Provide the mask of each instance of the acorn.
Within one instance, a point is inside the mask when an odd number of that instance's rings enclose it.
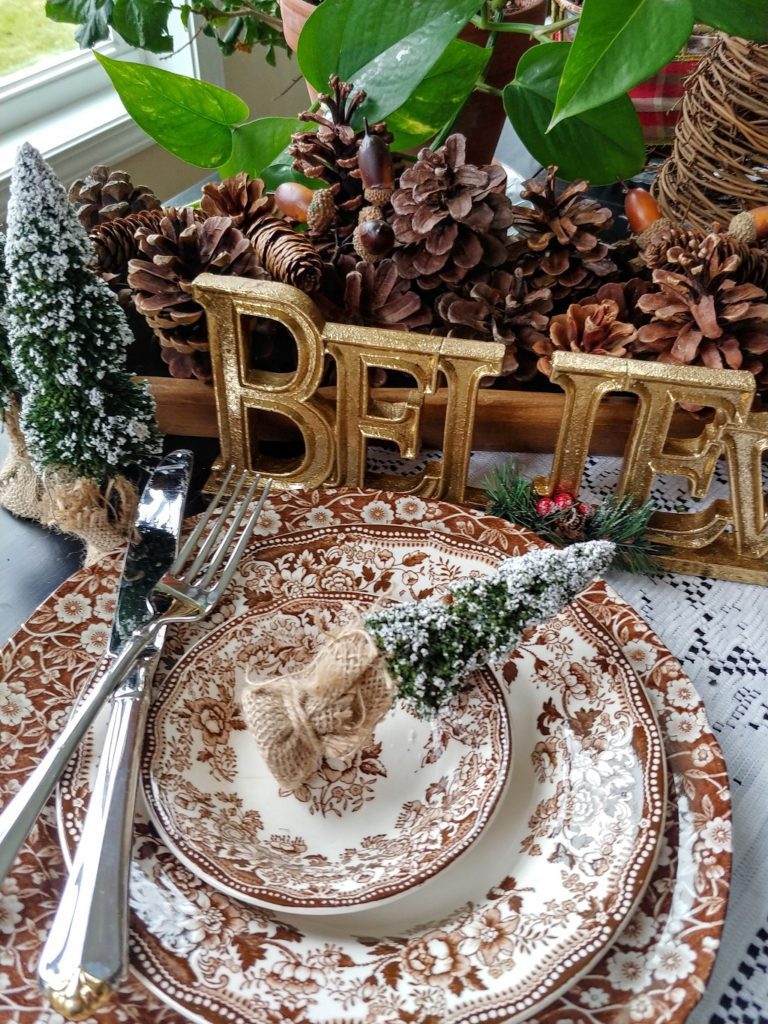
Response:
[[[640,235],[645,231],[656,221],[662,217],[661,211],[654,197],[647,190],[640,188],[634,188],[627,191],[624,204],[626,213],[631,229],[636,235]]]
[[[360,258],[366,262],[374,263],[379,261],[391,251],[395,243],[394,229],[383,219],[376,220],[366,220],[358,224],[353,234],[353,247]]]
[[[627,191],[624,204],[625,210],[631,229],[635,233],[638,246],[641,250],[646,249],[652,242],[656,241],[671,224],[669,220],[663,216],[660,208],[654,197],[647,190],[640,188],[634,188]]]
[[[313,191],[307,187],[297,182],[287,181],[278,185],[274,193],[274,199],[277,206],[288,218],[299,223],[306,223],[308,212],[313,196]]]
[[[358,223],[360,224],[365,221],[374,220],[379,220],[383,219],[383,214],[380,207],[372,205],[362,207],[358,215]]]
[[[729,223],[728,233],[739,242],[748,244],[764,238],[768,237],[768,206],[762,206],[749,211],[745,211],[734,216]]]
[[[307,224],[311,233],[322,235],[329,229],[336,217],[336,208],[332,190],[328,188],[314,191],[312,200],[307,211]]]
[[[380,136],[370,134],[368,123],[366,118],[364,136],[358,148],[358,164],[366,200],[374,206],[381,206],[387,203],[392,195],[394,183],[394,172],[392,156],[388,146]]]
[[[298,182],[282,182],[275,191],[274,197],[277,207],[290,219],[298,223],[306,223],[311,233],[322,234],[331,226],[336,216],[336,208],[331,188],[312,190]]]

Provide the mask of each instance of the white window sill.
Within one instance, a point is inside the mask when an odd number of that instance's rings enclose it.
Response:
[[[155,144],[133,121],[106,77],[99,69],[98,78],[104,85],[91,93],[81,92],[80,96],[51,113],[41,114],[40,102],[25,123],[18,117],[12,130],[0,131],[0,226],[5,221],[10,188],[10,179],[18,148],[27,141],[39,150],[64,185],[84,176],[96,164],[118,166],[122,160]],[[141,53],[142,62],[224,86],[222,58],[215,41],[204,36],[195,36],[194,25],[185,30],[176,14],[171,26],[180,49],[170,58]],[[124,56],[124,46],[117,56]]]
[[[11,174],[18,147],[28,141],[39,150],[65,185],[87,173],[94,164],[114,165],[122,159],[150,146],[154,143],[135,123],[126,112],[121,102],[113,90],[109,89],[72,105],[65,110],[29,123],[0,137],[0,218],[5,219]]]

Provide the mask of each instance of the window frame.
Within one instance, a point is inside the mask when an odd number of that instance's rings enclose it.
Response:
[[[21,69],[11,75],[0,90],[0,221],[5,219],[11,175],[16,149],[27,140],[37,147],[62,181],[68,182],[84,175],[94,163],[112,165],[155,144],[128,115],[107,77],[89,49],[69,54],[26,73]],[[173,55],[157,55],[132,48],[118,36],[98,46],[98,51],[114,58],[136,61],[224,85],[223,59],[215,41],[197,33],[195,25],[183,26],[178,12],[174,12],[169,22],[175,49]]]

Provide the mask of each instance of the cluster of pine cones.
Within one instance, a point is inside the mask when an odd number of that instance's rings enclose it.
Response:
[[[375,136],[378,145],[392,141],[383,122],[357,131],[350,122],[365,96],[333,78],[322,112],[303,115],[313,127],[293,136],[294,168],[320,185],[323,215],[305,227],[299,214],[277,205],[260,180],[241,174],[218,185],[205,185],[200,209],[163,209],[147,188],[134,188],[124,173],[96,167],[88,178],[73,185],[69,193],[93,239],[96,269],[154,330],[173,376],[211,377],[204,314],[191,295],[191,282],[202,271],[284,281],[313,294],[331,320],[501,342],[506,346],[504,376],[520,383],[550,376],[555,351],[579,351],[684,364],[745,369],[755,374],[759,388],[768,389],[768,252],[720,233],[669,227],[642,253],[630,242],[614,245],[605,239],[613,224],[611,211],[587,196],[588,183],[580,180],[561,187],[554,167],[524,185],[519,206],[508,199],[506,177],[500,165],[475,166],[466,162],[464,137],[455,134],[437,149],[424,148],[407,166],[395,163],[394,189],[372,189],[357,157],[364,139]],[[355,241],[358,226],[373,216],[382,226],[380,251],[365,253]]]

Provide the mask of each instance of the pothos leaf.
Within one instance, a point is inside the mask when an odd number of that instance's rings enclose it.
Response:
[[[112,25],[124,40],[133,46],[158,53],[173,51],[173,40],[168,31],[168,17],[172,9],[171,0],[115,0],[112,16]]]
[[[256,119],[234,128],[231,157],[218,169],[222,179],[245,170],[251,177],[262,177],[267,188],[272,189],[282,182],[291,180],[300,182],[313,189],[325,187],[325,182],[321,180],[310,180],[292,169],[292,156],[287,152],[293,132],[312,130],[312,124],[292,118],[267,117]]]
[[[178,74],[136,63],[113,60],[96,52],[96,57],[105,69],[129,114],[142,129],[164,148],[190,163],[201,167],[219,167],[229,159],[232,149],[232,127],[247,117],[249,108],[238,96],[219,87]]]
[[[330,74],[334,74],[366,91],[368,98],[358,112],[373,121],[385,117],[405,103],[448,45],[479,7],[478,0],[409,0],[397,3],[387,0],[325,0],[310,16],[302,30],[297,49],[298,62],[305,77],[316,89],[326,90]]]
[[[394,151],[411,149],[431,138],[450,120],[456,116],[480,77],[492,52],[462,40],[453,40],[427,74],[417,86],[405,104],[387,116],[388,129],[394,133],[392,147]]]
[[[696,20],[725,32],[754,41],[768,41],[768,3],[764,0],[693,0],[693,4]]]
[[[553,124],[616,98],[653,75],[676,55],[688,39],[693,25],[693,11],[690,0],[623,0],[618,4],[613,0],[590,0],[584,6],[578,29],[564,68],[557,96]]]
[[[519,62],[516,77],[503,91],[504,105],[508,116],[523,143],[531,154],[543,165],[557,164],[561,177],[567,179],[586,178],[594,184],[604,184],[631,177],[644,167],[645,147],[639,119],[629,97],[623,96],[560,122],[547,131],[553,115],[558,89],[571,44],[561,42],[536,46],[526,52]]]

